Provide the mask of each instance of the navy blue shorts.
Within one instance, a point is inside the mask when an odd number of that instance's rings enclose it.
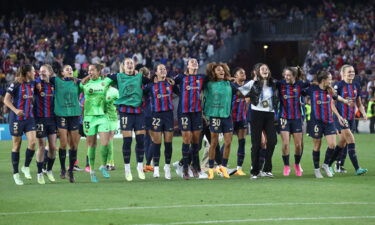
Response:
[[[148,116],[146,117],[145,118],[145,129],[147,130],[151,130],[152,124],[152,117]]]
[[[67,117],[56,117],[57,123],[57,128],[62,129],[66,129],[69,131],[78,130],[80,125],[80,116],[71,116]]]
[[[335,126],[337,130],[337,131],[341,132],[341,130],[348,129],[352,130],[353,129],[355,125],[355,121],[354,119],[352,120],[345,120],[345,124],[344,125],[346,126],[342,126],[339,122],[338,118],[335,116],[334,115]]]
[[[145,130],[145,118],[143,113],[137,114],[120,112],[120,127],[122,131],[133,131]]]
[[[54,117],[52,117],[47,118],[36,118],[36,134],[37,138],[44,138],[50,135],[56,134],[57,133],[56,118]]]
[[[297,133],[302,133],[302,120],[300,119],[288,119],[280,118],[279,121],[279,127],[281,132],[284,131],[286,131],[290,133],[290,134]]]
[[[211,117],[209,121],[210,127],[210,131],[214,133],[226,133],[233,132],[233,122],[232,117],[224,118],[219,118]]]
[[[181,131],[191,131],[202,130],[203,126],[202,112],[193,112],[191,113],[181,113],[179,116],[179,127]]]
[[[326,136],[336,134],[336,129],[334,123],[324,123],[321,121],[317,121],[311,120],[311,125],[310,129],[309,134],[312,138],[318,139],[322,138],[323,134]]]
[[[36,131],[35,120],[34,118],[30,118],[26,120],[11,120],[9,123],[9,127],[10,133],[12,136],[16,136],[19,137],[26,133],[30,131]]]
[[[171,132],[174,130],[174,126],[173,111],[167,111],[165,112],[153,112],[152,115],[152,123],[151,130],[157,132],[162,132],[166,131],[167,132]]]
[[[241,129],[247,129],[248,127],[248,122],[246,120],[242,120],[240,121],[234,121],[233,124],[233,128],[236,132],[237,131]]]

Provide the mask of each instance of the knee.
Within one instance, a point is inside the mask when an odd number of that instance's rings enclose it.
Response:
[[[32,150],[35,150],[36,144],[36,139],[33,138],[29,140],[28,143],[28,148]]]

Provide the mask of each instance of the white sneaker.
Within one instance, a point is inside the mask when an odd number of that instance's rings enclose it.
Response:
[[[173,166],[177,175],[182,178],[183,176],[183,167],[179,165],[179,161],[177,161],[173,163]]]
[[[165,179],[166,179],[170,180],[171,178],[171,173],[170,166],[171,165],[167,164],[164,166]]]
[[[54,176],[52,172],[52,170],[50,171],[46,171],[47,178],[52,182],[55,182],[55,180]]]
[[[38,173],[37,176],[37,182],[40,184],[45,184],[45,182],[44,178],[43,173]]]
[[[250,177],[250,179],[257,179],[259,177],[256,175],[251,174]]]
[[[321,173],[320,169],[314,169],[314,173],[316,178],[320,178],[318,179],[324,178],[322,174]]]
[[[144,180],[145,180],[145,175],[143,169],[143,163],[138,163],[137,168],[138,175],[139,179]]]
[[[132,181],[133,179],[131,172],[130,165],[131,164],[125,164],[125,179],[128,181]]]
[[[17,174],[13,174],[13,178],[17,186],[18,185],[23,185],[24,184],[20,177],[19,173],[15,173]]]
[[[154,167],[153,177],[155,178],[159,178],[160,176],[159,171],[159,167],[157,166]]]
[[[190,178],[194,178],[193,172],[192,171],[190,167],[190,165],[188,169],[189,176]]]
[[[325,172],[328,177],[333,177],[333,175],[330,170],[329,166],[327,164],[323,164],[322,167],[322,168]]]
[[[197,178],[202,179],[208,179],[208,176],[205,172],[201,171],[199,173],[199,177]]]
[[[259,176],[261,177],[265,177],[272,178],[275,176],[270,172],[266,172],[260,171]]]
[[[24,167],[24,165],[21,169],[22,173],[23,172],[26,179],[32,179],[30,172],[30,168],[28,167]]]

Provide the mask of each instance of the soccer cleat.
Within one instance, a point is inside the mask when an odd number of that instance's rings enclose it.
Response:
[[[253,174],[250,174],[250,179],[254,179],[252,180],[258,179],[258,176]]]
[[[334,170],[330,165],[329,169],[332,175],[336,174],[335,173]]]
[[[208,176],[205,172],[201,171],[199,171],[199,179],[207,179],[208,177]]]
[[[102,174],[104,178],[110,178],[110,175],[107,171],[106,167],[105,166],[101,166],[99,169],[99,170]]]
[[[222,177],[223,177],[223,175],[221,171],[220,170],[220,166],[218,166],[214,169],[217,174],[218,175]]]
[[[199,174],[197,170],[192,166],[190,166],[189,169],[190,169],[189,174],[190,176],[190,170],[193,176],[190,177],[199,178]]]
[[[285,176],[289,176],[290,174],[290,166],[288,165],[284,165],[283,174]]]
[[[108,168],[108,171],[112,171],[116,170],[116,167],[114,165],[110,165]]]
[[[234,169],[228,168],[227,167],[227,171],[230,176],[234,175],[237,171],[237,169],[232,168]]]
[[[179,161],[178,161],[174,163],[173,162],[173,166],[177,175],[180,177],[183,177],[183,168],[180,164],[179,166]]]
[[[91,171],[90,174],[90,176],[91,182],[96,183],[100,182],[99,181],[96,176],[95,172]]]
[[[328,177],[333,177],[333,176],[330,170],[328,165],[327,164],[323,164],[322,167],[322,168],[325,172]]]
[[[69,181],[71,183],[75,183],[75,180],[73,171],[68,171]]]
[[[368,172],[368,169],[359,168],[356,172],[356,175],[359,175],[357,176],[362,175]]]
[[[299,165],[300,169],[303,174],[303,169],[300,163]]]
[[[60,178],[63,179],[67,178],[66,177],[66,171],[65,170],[61,170],[60,174]]]
[[[190,178],[194,178],[194,175],[192,170],[190,166],[189,165],[188,172]]]
[[[46,173],[47,177],[51,182],[55,182],[56,181],[52,172],[52,169],[51,171],[47,171]]]
[[[14,175],[13,173],[13,178],[17,186],[18,185],[23,185],[24,184],[20,177],[19,173],[15,173]]]
[[[303,170],[302,172],[301,168],[299,164],[295,164],[294,167],[296,175],[297,176],[302,176]]]
[[[146,165],[143,170],[143,171],[147,173],[150,172],[154,172],[154,167],[150,165]]]
[[[44,178],[43,173],[38,173],[37,176],[37,182],[40,184],[45,184],[45,182]]]
[[[140,166],[138,163],[137,170],[139,179],[144,180],[145,180],[145,175],[143,171],[143,165],[141,164]]]
[[[159,167],[157,166],[154,167],[153,176],[155,178],[159,178],[160,176],[159,171]]]
[[[188,168],[184,168],[183,171],[183,179],[185,180],[189,180],[190,179],[189,170]]]
[[[235,173],[235,175],[242,176],[246,176],[246,172],[245,174],[242,169],[238,169]]]
[[[227,179],[231,177],[229,175],[226,167],[221,166],[220,169],[220,170],[222,173],[224,178],[228,178]]]
[[[128,169],[130,170],[125,169],[125,179],[128,181],[132,181],[133,179],[130,168]]]
[[[164,166],[165,179],[166,179],[170,180],[171,178],[171,172],[169,164]]]
[[[88,172],[89,174],[90,170],[90,166],[86,166],[85,168],[85,172]]]
[[[32,179],[32,177],[30,173],[30,168],[28,167],[24,167],[24,165],[21,169],[22,173],[23,172],[26,179]]]
[[[211,180],[214,178],[214,169],[213,168],[209,168],[208,173],[208,179]]]
[[[314,169],[314,171],[315,177],[320,179],[323,178],[323,174],[322,176],[321,172],[319,168],[318,169]]]
[[[257,176],[264,177],[272,178],[275,176],[270,172],[266,172],[260,171],[259,175]]]

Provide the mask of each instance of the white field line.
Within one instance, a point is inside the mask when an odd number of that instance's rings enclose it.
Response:
[[[334,216],[330,217],[301,217],[271,218],[246,219],[234,220],[223,220],[201,221],[197,221],[177,222],[161,224],[137,224],[140,225],[177,225],[196,224],[211,224],[226,223],[224,224],[231,223],[241,223],[262,222],[271,222],[292,221],[301,221],[322,220],[339,220],[360,219],[375,219],[375,216]]]
[[[111,211],[134,210],[159,209],[165,209],[188,208],[198,208],[221,207],[245,207],[268,206],[286,206],[309,205],[375,205],[375,202],[312,202],[308,203],[304,202],[299,203],[297,202],[290,203],[251,203],[229,204],[211,204],[189,205],[175,205],[155,206],[133,207],[104,208],[82,209],[53,210],[35,211],[4,212],[0,212],[0,216],[16,215],[39,214],[69,213],[93,212],[104,211]]]

